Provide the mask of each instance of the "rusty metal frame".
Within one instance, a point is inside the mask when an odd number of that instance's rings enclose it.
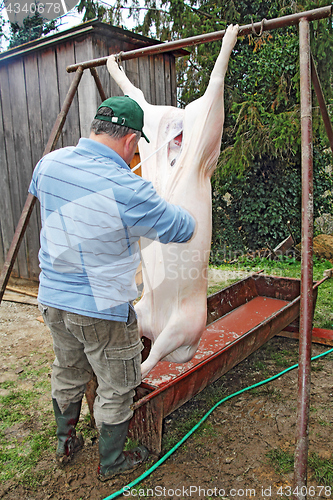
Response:
[[[300,310],[300,295],[301,285],[300,280],[292,278],[284,278],[254,274],[215,293],[207,298],[207,322],[197,354],[189,363],[177,364],[162,361],[157,364],[141,384],[137,391],[137,397],[132,407],[135,411],[130,424],[131,436],[142,443],[155,455],[159,455],[162,447],[160,431],[163,419],[230,370],[286,327],[291,324],[297,329]],[[255,302],[260,298],[266,298],[266,307],[269,301],[276,304],[266,317],[262,310],[263,302]],[[326,277],[313,285],[313,304],[316,302],[318,287],[329,278]],[[159,408],[159,414],[150,413]],[[238,328],[242,322],[242,329]]]
[[[210,42],[222,39],[225,33],[225,29],[220,31],[195,36],[169,42],[159,44],[139,49],[123,52],[116,55],[123,61],[150,55],[154,55],[172,51],[187,47]],[[318,20],[332,16],[332,6],[327,6],[302,13],[298,13],[269,20],[264,19],[261,22],[240,26],[239,31],[239,36],[243,36],[249,34],[253,34],[253,31],[261,33],[262,32],[298,24],[301,19],[305,18],[309,21]],[[85,69],[92,67],[102,66],[106,64],[108,57],[104,57],[79,63]],[[74,64],[67,67],[68,72],[76,71],[78,64]]]
[[[311,75],[312,83],[314,87],[318,101],[322,116],[332,153],[333,155],[333,133],[332,124],[330,119],[328,113],[325,101],[322,90],[321,84],[318,75],[313,56],[311,55]]]
[[[302,174],[302,253],[300,324],[299,357],[297,417],[294,474],[294,485],[300,492],[299,498],[307,498],[302,493],[307,483],[308,431],[310,397],[311,361],[311,345],[313,313],[313,297],[312,293],[313,271],[313,151],[312,118],[311,76],[310,47],[310,34],[309,21],[305,18],[301,18],[299,25],[300,61],[301,122]]]
[[[260,22],[239,27],[239,36],[256,33],[299,24],[300,54],[301,123],[302,149],[302,271],[301,280],[299,378],[297,424],[294,481],[300,492],[307,482],[308,424],[310,387],[310,365],[313,307],[313,291],[312,287],[313,273],[313,181],[311,79],[315,89],[332,151],[333,153],[333,132],[315,65],[310,52],[310,37],[309,22],[332,16],[332,5],[271,20],[264,19]],[[107,57],[92,60],[69,66],[66,71],[76,73],[61,110],[58,116],[43,154],[44,155],[56,148],[55,147],[84,70],[89,68],[94,79],[102,100],[106,97],[95,68],[106,64]],[[0,304],[7,285],[14,263],[36,200],[30,193],[26,201],[0,276]],[[225,35],[225,30],[206,34],[135,50],[119,54],[122,60],[130,59],[167,52],[186,47],[221,39]],[[307,497],[300,495],[297,499]]]
[[[35,205],[36,199],[33,195],[29,193],[24,206],[10,247],[0,276],[0,305],[16,258],[33,209]],[[71,84],[65,99],[61,110],[52,129],[49,139],[43,153],[43,156],[54,150],[67,116],[69,110],[82,76],[83,74],[83,69],[80,65],[76,71],[74,78]]]

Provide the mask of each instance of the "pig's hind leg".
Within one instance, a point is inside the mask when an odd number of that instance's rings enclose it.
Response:
[[[200,321],[197,322],[196,332],[194,332],[193,326],[189,325],[188,319],[183,321],[178,317],[174,321],[170,321],[156,339],[152,346],[148,357],[141,365],[141,372],[143,379],[160,360],[178,363],[185,363],[191,360],[196,351],[200,341],[201,332],[203,331],[205,322],[204,320],[202,326]]]
[[[181,338],[180,332],[174,332],[176,331],[169,332],[170,327],[167,326],[161,333],[153,344],[148,357],[141,365],[142,380],[153,369],[160,360],[179,363],[184,363],[191,360],[196,351],[199,341],[194,345],[184,345]]]

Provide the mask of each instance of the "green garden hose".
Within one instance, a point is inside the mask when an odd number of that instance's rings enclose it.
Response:
[[[246,391],[250,390],[265,384],[274,380],[288,372],[298,367],[298,364],[296,364],[269,378],[247,387],[224,398],[214,405],[201,419],[178,443],[144,473],[133,481],[109,496],[104,498],[103,500],[111,500],[121,495],[138,484],[148,476],[170,457],[199,427],[218,406],[235,396],[239,395]],[[311,362],[330,353],[333,352],[333,348],[325,352],[311,358]]]

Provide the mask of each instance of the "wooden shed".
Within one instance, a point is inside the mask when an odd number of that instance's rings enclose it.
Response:
[[[74,75],[66,72],[66,67],[71,64],[160,43],[155,40],[94,20],[56,34],[17,47],[0,54],[0,241],[0,266],[2,267],[27,196],[29,184],[34,167],[41,157],[49,136]],[[146,99],[153,104],[176,105],[176,89],[175,56],[186,53],[182,51],[177,53],[169,53],[124,61],[123,66],[130,80],[144,91]],[[89,128],[97,107],[101,101],[93,77],[87,69],[83,75],[60,137],[56,147],[61,147],[76,144],[80,137],[89,137]],[[32,215],[13,270],[12,276],[37,280],[40,271],[38,261],[40,223],[39,211],[35,209]],[[107,96],[122,94],[121,90],[111,79],[106,66],[96,68]]]

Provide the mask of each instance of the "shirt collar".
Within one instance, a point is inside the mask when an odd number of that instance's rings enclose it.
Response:
[[[76,148],[87,150],[94,155],[104,156],[114,161],[121,167],[130,170],[130,167],[126,163],[121,156],[112,149],[105,145],[92,139],[86,138],[80,138]]]

